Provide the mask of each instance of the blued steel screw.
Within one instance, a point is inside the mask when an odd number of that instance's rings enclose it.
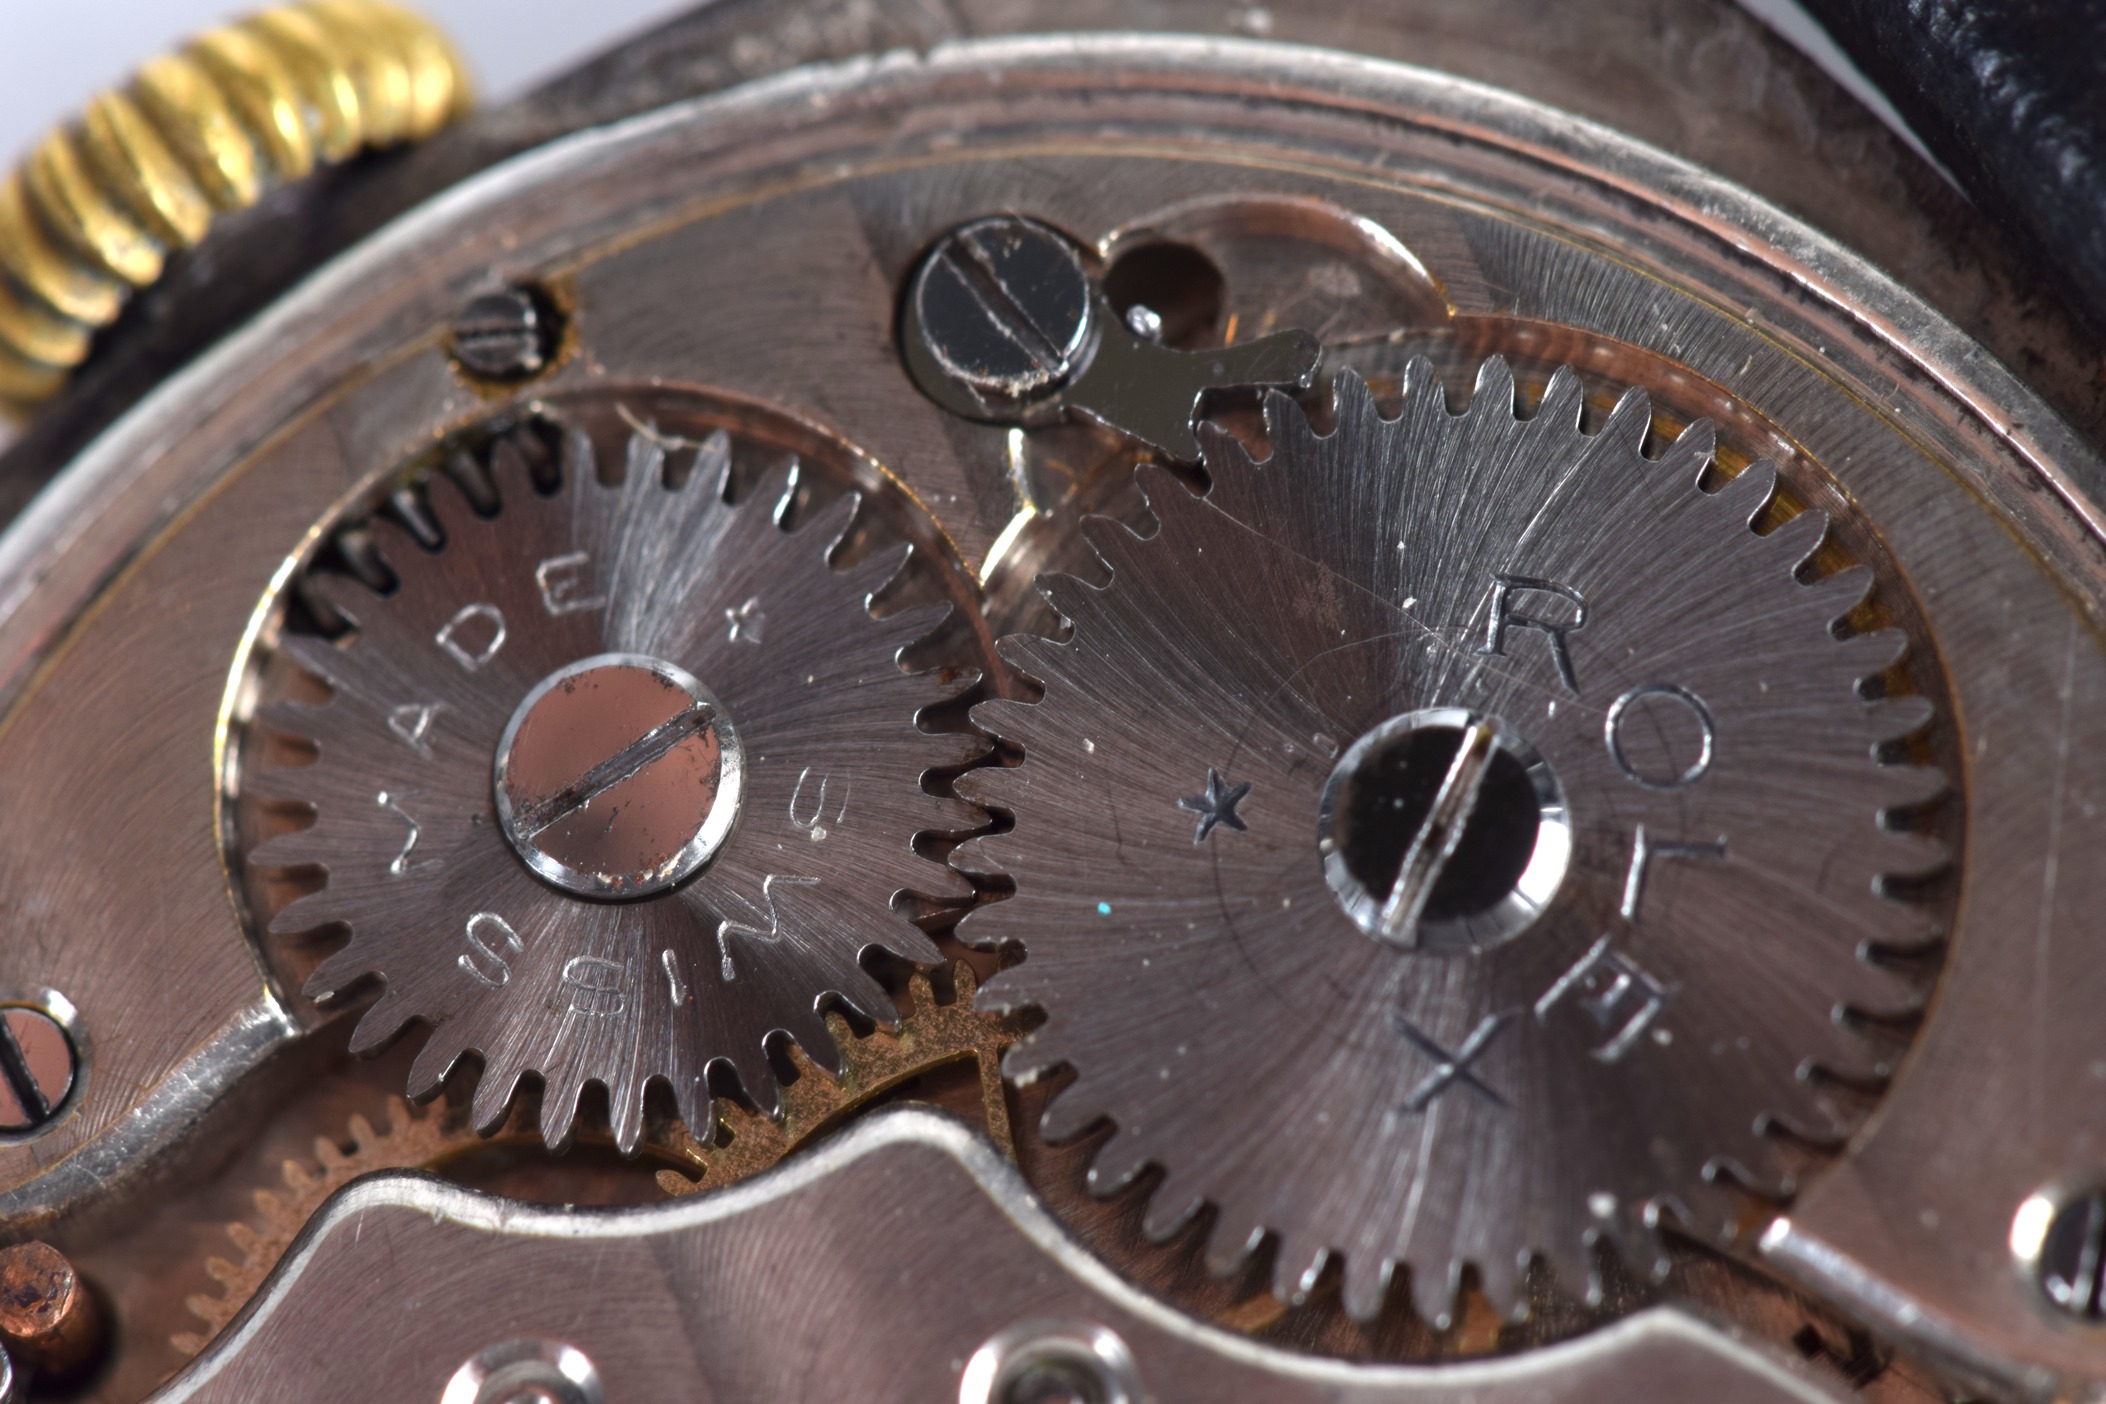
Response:
[[[556,326],[542,299],[524,289],[510,288],[476,297],[458,315],[450,328],[453,356],[465,370],[477,376],[497,380],[520,380],[538,374],[549,365],[556,341]]]
[[[2055,1212],[2041,1245],[2037,1266],[2041,1286],[2050,1300],[2070,1315],[2091,1323],[2106,1320],[2106,1189],[2069,1201]]]
[[[10,1006],[0,1010],[0,1133],[33,1132],[53,1118],[70,1094],[78,1071],[78,1055],[71,1037],[62,1024],[44,1009],[28,1006]]]
[[[912,328],[942,373],[982,401],[1012,404],[1042,397],[1060,388],[1079,370],[1089,351],[1096,306],[1093,283],[1070,241],[1037,221],[1011,215],[976,220],[947,234],[922,264],[912,288]]]

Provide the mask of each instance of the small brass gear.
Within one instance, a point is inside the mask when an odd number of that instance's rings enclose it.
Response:
[[[999,1070],[1001,1054],[1016,1037],[1012,1023],[974,1011],[977,982],[970,967],[961,962],[951,969],[952,996],[939,1002],[928,974],[911,977],[908,1009],[896,1033],[878,1029],[859,1037],[838,1013],[827,1016],[844,1056],[838,1080],[792,1048],[798,1079],[784,1090],[782,1120],[721,1100],[716,1132],[705,1145],[676,1120],[651,1129],[643,1145],[653,1157],[687,1169],[660,1168],[656,1184],[670,1197],[683,1197],[725,1187],[769,1168],[858,1110],[920,1076],[969,1061],[976,1063],[988,1134],[1006,1154],[1012,1153],[1007,1106]],[[285,1160],[279,1186],[255,1191],[255,1218],[226,1226],[236,1256],[207,1258],[204,1268],[222,1290],[186,1299],[204,1329],[177,1333],[170,1341],[185,1356],[196,1355],[242,1311],[318,1209],[337,1191],[362,1176],[387,1170],[438,1170],[462,1156],[494,1145],[538,1148],[542,1141],[531,1107],[521,1107],[491,1136],[477,1133],[467,1105],[443,1102],[421,1106],[395,1096],[376,1119],[354,1115],[343,1139],[317,1138],[312,1161]]]

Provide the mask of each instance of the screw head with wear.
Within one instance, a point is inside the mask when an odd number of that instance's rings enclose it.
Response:
[[[913,331],[946,378],[990,406],[1018,405],[1046,396],[1068,383],[1086,362],[1096,318],[1095,286],[1070,241],[1046,225],[1019,216],[995,216],[967,224],[947,234],[922,264],[911,288]]]
[[[535,377],[551,364],[557,339],[557,322],[545,299],[528,289],[512,287],[474,297],[454,319],[449,333],[453,358],[468,374],[488,380],[515,381]]]
[[[53,1121],[68,1101],[78,1074],[79,1060],[74,1041],[61,1019],[48,1009],[31,1005],[0,1006],[0,1134],[36,1133]]]

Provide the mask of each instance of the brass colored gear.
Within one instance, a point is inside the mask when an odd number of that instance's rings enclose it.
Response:
[[[351,1117],[343,1143],[325,1135],[315,1140],[313,1162],[288,1159],[281,1165],[282,1188],[255,1191],[256,1218],[227,1225],[227,1235],[238,1253],[238,1258],[209,1257],[204,1271],[221,1285],[220,1295],[192,1295],[185,1303],[206,1329],[175,1334],[170,1341],[184,1355],[194,1355],[223,1330],[260,1287],[311,1218],[333,1194],[354,1180],[375,1172],[411,1169],[438,1170],[457,1157],[493,1145],[539,1146],[539,1131],[530,1112],[517,1112],[491,1137],[476,1133],[466,1105],[448,1103],[420,1106],[400,1097],[390,1097],[378,1125],[361,1114]],[[660,1157],[693,1158],[700,1149],[682,1126],[675,1123],[647,1144]]]
[[[306,0],[259,13],[198,37],[178,52],[148,61],[125,88],[95,97],[79,120],[53,131],[0,188],[0,412],[20,417],[56,392],[72,369],[86,359],[95,331],[115,321],[129,294],[158,280],[170,254],[198,243],[219,214],[253,206],[271,189],[368,149],[426,138],[466,112],[471,102],[467,73],[451,42],[428,20],[384,0]]]
[[[953,997],[940,1003],[926,974],[911,977],[910,1005],[896,1034],[879,1029],[859,1037],[839,1014],[828,1015],[830,1029],[844,1055],[838,1081],[792,1047],[798,1079],[784,1090],[782,1121],[720,1099],[718,1128],[706,1146],[675,1120],[653,1129],[644,1142],[652,1156],[692,1168],[692,1177],[672,1167],[658,1170],[657,1185],[674,1198],[719,1189],[767,1169],[852,1113],[920,1076],[970,1060],[976,1064],[988,1134],[1005,1153],[1014,1154],[999,1059],[1016,1035],[1011,1023],[973,1010],[977,982],[970,967],[961,962],[952,971]],[[221,1288],[219,1295],[195,1294],[186,1303],[204,1329],[176,1334],[170,1342],[186,1356],[198,1354],[241,1311],[322,1205],[341,1188],[364,1175],[390,1170],[441,1170],[454,1159],[494,1145],[538,1149],[542,1142],[532,1107],[520,1107],[494,1135],[477,1134],[467,1105],[443,1102],[423,1107],[394,1096],[378,1122],[354,1115],[342,1142],[326,1136],[316,1139],[313,1162],[284,1161],[281,1187],[256,1190],[254,1219],[226,1226],[237,1257],[210,1257],[203,1267]]]
[[[897,1035],[879,1029],[857,1038],[840,1014],[827,1014],[828,1025],[843,1053],[843,1069],[836,1081],[793,1046],[789,1055],[799,1075],[783,1092],[782,1120],[722,1100],[715,1145],[698,1149],[703,1173],[693,1180],[670,1168],[659,1171],[658,1183],[669,1195],[684,1196],[720,1188],[768,1168],[852,1112],[919,1076],[969,1059],[976,1062],[987,1133],[1006,1156],[1015,1156],[1000,1068],[1001,1054],[1017,1037],[1012,1021],[975,1012],[972,1004],[978,985],[970,967],[960,962],[953,967],[954,998],[938,1004],[928,977],[917,973],[910,982],[911,1010],[903,1016]]]

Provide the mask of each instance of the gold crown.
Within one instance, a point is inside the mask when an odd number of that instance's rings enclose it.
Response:
[[[95,332],[114,321],[132,292],[158,280],[170,254],[200,242],[218,214],[252,206],[270,189],[365,150],[425,138],[468,110],[470,83],[454,45],[430,21],[382,0],[302,0],[218,28],[143,66],[125,87],[94,98],[82,116],[49,134],[0,187],[0,410],[19,418],[55,393],[89,353]]]

